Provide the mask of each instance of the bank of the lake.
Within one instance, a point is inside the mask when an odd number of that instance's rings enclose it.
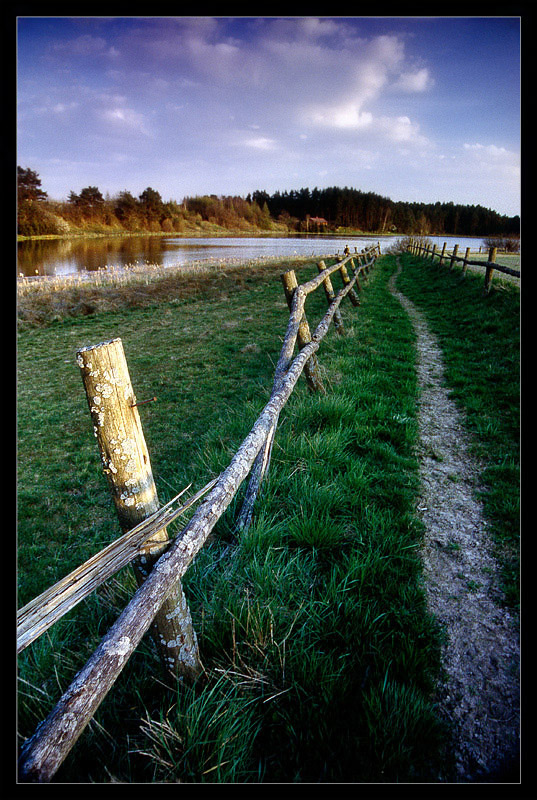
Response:
[[[247,263],[258,259],[330,256],[343,251],[346,245],[359,250],[380,243],[382,252],[402,239],[403,235],[370,233],[347,230],[330,234],[287,234],[239,235],[227,233],[191,236],[163,234],[147,234],[50,238],[35,238],[18,242],[18,275],[25,277],[45,277],[74,275],[103,270],[155,265],[164,268],[213,262],[217,264]],[[455,237],[442,235],[427,237],[441,246],[445,240],[449,249],[454,244],[477,251],[484,246],[481,237]]]

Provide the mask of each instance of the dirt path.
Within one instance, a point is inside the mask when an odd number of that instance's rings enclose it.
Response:
[[[441,714],[452,722],[457,782],[518,782],[519,746],[519,641],[518,620],[502,606],[497,576],[498,571],[480,502],[476,498],[478,466],[468,454],[468,435],[462,424],[460,413],[444,388],[442,353],[422,314],[395,286],[401,267],[398,261],[398,272],[390,279],[390,290],[408,312],[417,337],[418,373],[420,388],[419,426],[422,491],[418,509],[426,530],[422,554],[429,607],[446,630],[447,642],[443,648],[444,680],[438,689],[437,698]]]

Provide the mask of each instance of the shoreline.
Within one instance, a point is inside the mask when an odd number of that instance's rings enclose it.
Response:
[[[367,232],[355,230],[339,230],[332,232],[279,231],[261,232],[238,231],[230,229],[229,231],[224,230],[220,231],[167,232],[135,231],[87,232],[75,232],[67,234],[45,234],[33,236],[27,236],[17,235],[17,242],[45,240],[95,239],[102,238],[141,237],[159,237],[184,239],[195,238],[289,238],[313,236],[323,238],[354,236],[371,237],[375,236],[390,237],[402,236],[407,234],[393,233]],[[429,234],[434,237],[441,234]]]

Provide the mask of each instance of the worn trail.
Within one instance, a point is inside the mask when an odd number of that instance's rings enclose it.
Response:
[[[422,553],[426,590],[430,609],[444,628],[447,637],[442,654],[444,675],[436,697],[441,715],[452,723],[456,775],[449,779],[461,782],[489,782],[518,781],[519,745],[519,633],[517,620],[503,605],[498,583],[498,569],[481,504],[476,496],[479,468],[468,452],[468,434],[463,426],[460,414],[444,386],[442,353],[422,314],[395,286],[401,267],[398,260],[398,269],[390,281],[390,290],[408,312],[417,338],[417,366],[420,391],[419,409],[421,493],[418,510],[426,529]]]

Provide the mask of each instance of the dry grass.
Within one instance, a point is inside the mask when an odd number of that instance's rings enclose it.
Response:
[[[266,281],[267,277],[291,268],[297,268],[311,260],[306,257],[283,261],[281,257],[243,261],[237,260],[221,262],[196,262],[188,266],[166,267],[159,265],[130,265],[121,268],[110,266],[95,272],[47,278],[20,278],[17,286],[18,328],[41,327],[66,318],[86,316],[97,313],[144,307],[162,302],[176,302],[203,294],[212,298]]]

